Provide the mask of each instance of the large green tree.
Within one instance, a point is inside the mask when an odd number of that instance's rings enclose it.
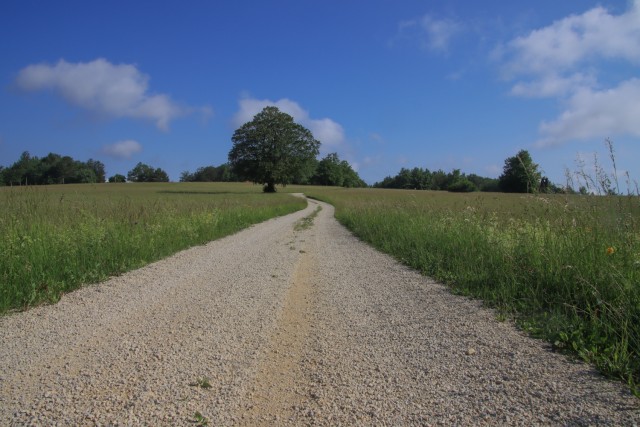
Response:
[[[541,174],[538,169],[538,165],[534,163],[528,151],[524,150],[520,150],[515,156],[507,158],[504,165],[503,173],[499,178],[499,187],[503,192],[516,193],[529,193],[538,192],[541,179]]]
[[[314,138],[309,130],[294,122],[293,117],[272,106],[268,106],[255,116],[252,121],[246,123],[236,130],[232,138],[233,146],[229,153],[229,162],[234,172],[242,178],[264,185],[264,192],[276,192],[275,184],[285,185],[289,184],[300,178],[300,174],[312,175],[316,157],[319,153],[320,142]]]

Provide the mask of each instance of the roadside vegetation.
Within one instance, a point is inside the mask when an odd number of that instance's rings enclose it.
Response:
[[[366,189],[325,189],[317,188],[304,190],[308,196],[326,201],[336,206],[336,217],[360,238],[423,273],[447,284],[457,293],[482,299],[497,309],[501,318],[514,318],[521,327],[536,336],[548,339],[559,351],[568,351],[596,365],[606,375],[623,378],[637,394],[640,381],[640,198],[636,195],[620,196],[476,193],[456,194],[446,192]]]
[[[272,217],[288,214],[306,206],[305,200],[285,194],[263,195],[259,186],[248,184],[208,184],[202,183],[150,184],[125,184],[26,186],[0,188],[0,205],[4,206],[0,220],[0,313],[13,309],[22,309],[39,303],[57,301],[62,294],[87,283],[97,282],[170,255],[180,250],[216,239]]]

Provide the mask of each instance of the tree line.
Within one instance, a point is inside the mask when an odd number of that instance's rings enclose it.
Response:
[[[378,188],[410,189],[425,190],[445,190],[455,192],[490,191],[499,191],[498,179],[482,177],[475,174],[463,174],[460,169],[455,169],[451,172],[447,173],[441,170],[431,171],[429,169],[416,167],[412,169],[402,168],[398,174],[394,176],[388,176],[381,181],[374,183],[373,187]]]
[[[548,178],[543,176],[539,169],[539,165],[533,162],[528,150],[521,150],[514,156],[510,157],[505,160],[502,173],[498,179],[484,177],[474,174],[464,174],[459,169],[455,169],[451,172],[447,173],[441,170],[433,171],[417,167],[412,169],[402,168],[397,175],[387,177],[380,182],[376,182],[373,187],[382,188],[429,190],[444,190],[454,192],[471,192],[475,191],[492,192],[523,193],[556,193],[575,192],[569,187],[563,188],[550,182]]]
[[[5,168],[0,166],[0,183],[6,185],[32,185],[78,183],[93,183],[105,181],[105,168],[103,163],[94,159],[90,159],[85,162],[79,161],[67,156],[51,153],[41,158],[32,155],[26,151],[21,154],[19,159],[10,166]]]
[[[320,160],[314,159],[310,161],[307,166],[294,172],[289,183],[296,185],[319,185],[345,187],[349,188],[366,187],[367,185],[359,176],[358,174],[346,160],[341,160],[337,153],[331,153]],[[251,181],[251,178],[245,178],[234,171],[233,167],[228,163],[224,163],[218,166],[207,166],[198,168],[195,172],[183,171],[179,180],[182,182],[242,182],[247,180]]]
[[[218,166],[206,166],[198,168],[195,172],[183,171],[180,178],[180,182],[227,182],[250,181],[263,184],[265,192],[276,192],[275,185],[302,184],[348,187],[366,187],[367,185],[347,161],[340,159],[337,153],[331,153],[318,160],[320,142],[314,138],[309,130],[294,122],[293,117],[280,111],[276,107],[270,106],[265,108],[251,120],[236,130],[232,138],[233,144],[228,156],[229,161]],[[431,171],[425,168],[401,169],[397,175],[387,177],[372,186],[379,188],[430,190],[443,190],[455,192],[496,191],[520,193],[553,192],[573,192],[570,187],[560,188],[543,177],[527,150],[520,150],[517,154],[505,160],[502,175],[497,179],[462,173],[459,168],[447,173],[441,170]],[[0,167],[0,184],[11,185],[81,183],[105,182],[104,163],[93,159],[83,162],[53,153],[41,158],[31,156],[26,150],[15,163],[7,168]],[[109,182],[169,182],[169,177],[165,171],[139,162],[126,176],[117,174],[109,178]]]
[[[32,155],[26,150],[15,163],[7,167],[0,166],[0,185],[12,186],[16,185],[38,185],[84,183],[104,183],[106,179],[105,166],[101,161],[90,159],[85,162],[76,160],[69,156],[64,156],[54,153],[50,153],[46,156],[41,158]],[[169,178],[166,172],[159,168],[154,168],[139,162],[133,169],[128,172],[126,177],[120,174],[115,174],[109,178],[109,182],[168,182]]]

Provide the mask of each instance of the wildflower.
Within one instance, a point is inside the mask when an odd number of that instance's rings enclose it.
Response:
[[[606,250],[607,255],[610,255],[614,253],[615,252],[615,248],[613,247],[608,247]]]

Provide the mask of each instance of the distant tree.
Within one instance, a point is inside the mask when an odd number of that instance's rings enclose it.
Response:
[[[430,189],[433,190],[446,190],[452,176],[444,172],[444,171],[440,169],[432,173],[432,177]]]
[[[181,173],[180,182],[236,182],[241,181],[231,170],[230,166],[227,162],[218,166],[212,166],[200,167],[193,173],[188,171],[184,171]]]
[[[5,185],[5,181],[4,174],[5,170],[6,170],[4,166],[0,166],[0,186],[4,186]]]
[[[95,179],[97,183],[105,183],[105,165],[101,162],[90,158],[86,163],[87,167],[93,171],[95,175]]]
[[[320,142],[315,139],[309,130],[294,122],[293,117],[280,111],[276,107],[268,106],[255,116],[252,121],[246,123],[236,130],[232,138],[233,146],[229,153],[229,162],[233,170],[239,177],[264,185],[264,192],[276,192],[275,184],[286,185],[292,183],[303,171],[313,172],[309,166],[313,162],[319,151]]]
[[[538,170],[538,165],[534,163],[529,153],[525,150],[521,150],[515,156],[507,158],[504,165],[503,173],[499,178],[500,189],[504,192],[515,193],[530,193],[537,192],[539,188],[541,179],[541,174]]]
[[[160,168],[155,169],[148,165],[139,162],[133,169],[128,172],[127,176],[127,180],[131,182],[168,182],[169,178],[166,172]]]
[[[193,182],[194,180],[194,174],[190,173],[190,172],[185,170],[181,173],[179,181],[182,182]]]
[[[475,174],[467,175],[467,179],[475,185],[479,191],[484,192],[499,192],[500,190],[499,184],[499,180],[495,178],[491,178],[483,177]]]
[[[71,180],[71,182],[78,183],[94,183],[98,182],[95,174],[94,170],[87,167],[82,162],[78,162],[77,168],[74,175]]]
[[[372,185],[378,188],[412,189],[425,190],[473,191],[498,191],[497,183],[497,179],[481,177],[474,174],[466,175],[459,169],[455,169],[451,172],[447,173],[441,170],[432,172],[426,169],[416,167],[412,169],[402,168],[398,174],[394,177],[388,176],[383,180]]]
[[[447,191],[454,192],[472,192],[477,191],[476,185],[467,178],[461,178],[451,184],[447,186]]]
[[[46,156],[42,158],[31,156],[26,150],[15,163],[8,168],[5,169],[0,180],[7,185],[39,185],[54,184],[77,183],[87,183],[104,182],[104,164],[96,160],[90,159],[86,162],[76,160],[69,156],[64,156],[54,153],[50,153]]]
[[[126,182],[126,178],[124,175],[120,174],[116,174],[110,177],[109,177],[108,181],[111,183],[122,183]]]
[[[338,153],[330,153],[318,162],[313,175],[310,180],[310,184],[319,185],[349,187],[363,187],[367,185],[358,175],[347,161],[339,159]]]

